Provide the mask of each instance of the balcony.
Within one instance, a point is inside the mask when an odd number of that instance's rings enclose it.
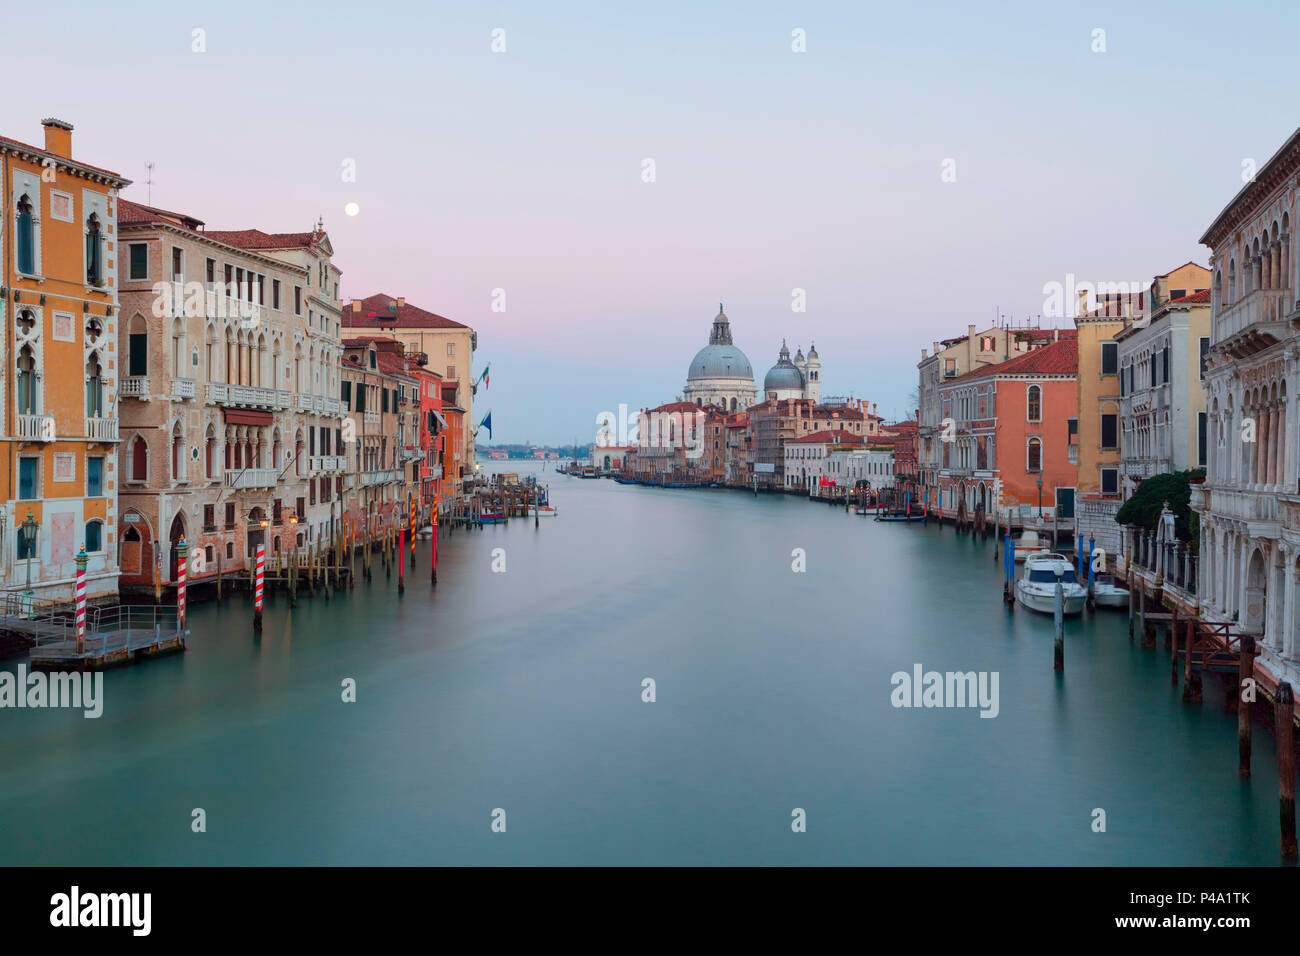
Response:
[[[403,473],[401,469],[380,469],[361,472],[361,487],[369,487],[403,481]]]
[[[311,472],[332,474],[343,472],[346,468],[346,456],[330,456],[311,456],[310,461]]]
[[[323,400],[323,406],[322,411],[326,416],[336,417],[341,415],[341,400],[338,398],[330,398],[328,397]]]
[[[379,425],[381,422],[381,414],[378,410],[372,409],[366,409],[364,412],[364,425]]]
[[[309,413],[315,410],[315,396],[303,393],[298,393],[296,401],[296,409],[298,412]]]
[[[235,489],[258,489],[274,487],[277,482],[278,470],[268,468],[248,468],[240,470],[228,470],[223,478],[225,487]]]
[[[189,399],[195,398],[195,383],[193,379],[185,378],[172,379],[172,401],[178,401]]]
[[[119,441],[119,422],[116,418],[88,417],[86,421],[86,435],[89,440],[101,442],[111,442],[115,443]]]
[[[1221,306],[1214,322],[1214,347],[1233,358],[1243,358],[1267,348],[1290,335],[1287,318],[1295,311],[1294,293],[1285,289],[1256,289],[1229,306]]]
[[[406,461],[418,460],[423,457],[423,453],[419,448],[409,447],[403,447],[398,450],[399,460]]]
[[[23,414],[16,415],[16,437],[21,440],[30,441],[50,442],[55,440],[55,423],[53,415]]]
[[[119,380],[119,395],[124,398],[133,398],[145,401],[150,400],[148,376],[127,376]]]
[[[268,409],[284,409],[288,407],[289,392],[280,390],[244,385],[209,383],[206,390],[206,403],[213,404]]]

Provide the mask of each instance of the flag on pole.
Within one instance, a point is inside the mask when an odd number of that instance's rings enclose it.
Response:
[[[489,370],[490,372],[490,364],[485,367],[482,377],[486,390],[486,388],[490,387]]]
[[[489,433],[489,438],[492,438],[492,414],[490,410],[480,423],[479,428],[486,427]]]

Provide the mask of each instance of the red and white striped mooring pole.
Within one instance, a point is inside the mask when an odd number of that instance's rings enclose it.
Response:
[[[86,573],[88,558],[83,545],[76,557],[75,611],[76,633],[76,650],[79,655],[85,652],[86,588]]]
[[[186,582],[189,547],[183,538],[176,545],[178,566],[177,597],[178,631],[184,633],[186,616]]]
[[[256,552],[254,599],[254,632],[260,634],[263,629],[263,589],[265,554],[264,545],[258,544]]]

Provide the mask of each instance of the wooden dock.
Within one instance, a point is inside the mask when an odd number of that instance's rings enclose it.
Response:
[[[51,613],[48,608],[34,606],[22,594],[6,594],[0,613],[0,631],[20,635],[29,641],[30,666],[35,669],[56,670],[90,670],[129,664],[142,657],[153,657],[184,650],[188,630],[179,629],[176,608],[139,605],[120,605],[87,609],[85,639],[78,645],[74,614]]]

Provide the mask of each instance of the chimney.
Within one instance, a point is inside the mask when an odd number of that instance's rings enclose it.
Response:
[[[1053,328],[1053,343],[1059,341],[1059,328]]]
[[[45,131],[45,151],[67,159],[71,159],[71,133],[74,127],[70,123],[54,118],[47,118],[41,121]]]

